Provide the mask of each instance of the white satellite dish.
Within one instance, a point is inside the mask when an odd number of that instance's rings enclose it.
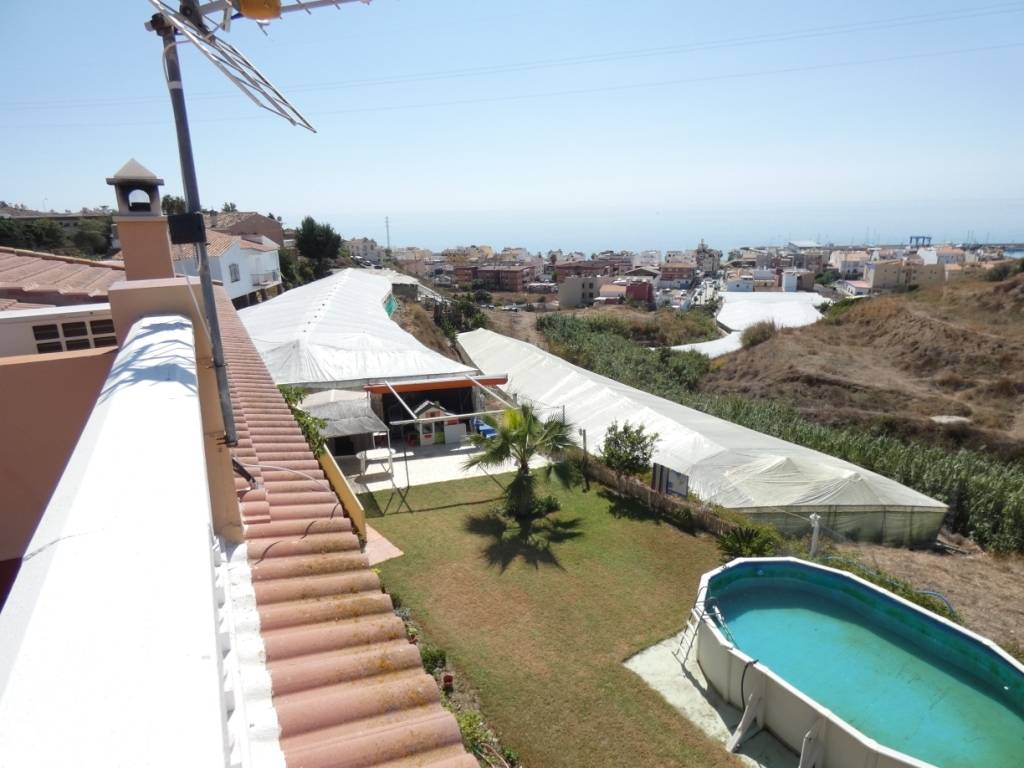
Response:
[[[266,23],[286,13],[302,10],[308,13],[313,9],[329,5],[337,7],[357,0],[216,0],[204,3],[197,0],[181,0],[176,8],[164,0],[148,0],[157,12],[145,26],[162,37],[164,69],[174,114],[187,213],[171,219],[171,239],[177,243],[194,243],[206,317],[206,326],[209,333],[227,445],[235,445],[237,440],[209,265],[193,154],[177,48],[180,39],[191,43],[254,103],[296,125],[315,132],[313,126],[241,52],[214,33],[230,31],[232,19],[244,18],[256,21],[263,29]],[[179,228],[174,218],[183,219]],[[189,233],[176,238],[176,233]]]

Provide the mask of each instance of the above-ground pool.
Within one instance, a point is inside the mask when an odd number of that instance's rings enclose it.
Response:
[[[1024,765],[1024,667],[983,638],[849,574],[798,560],[773,559],[738,560],[705,576],[698,605],[698,660],[709,682],[731,703],[751,710],[748,718],[769,729],[798,753],[810,750],[807,766],[919,766],[1008,768]]]

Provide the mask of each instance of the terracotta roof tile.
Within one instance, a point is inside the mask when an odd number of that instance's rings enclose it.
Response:
[[[441,706],[437,683],[423,669],[417,648],[406,640],[405,627],[369,565],[348,518],[329,485],[224,291],[218,289],[218,306],[239,443],[232,453],[241,463],[279,466],[251,470],[263,487],[243,492],[240,503],[274,704],[281,730],[280,741],[289,768],[477,768],[478,762],[464,750],[455,718]]]
[[[99,301],[106,300],[108,286],[125,279],[124,266],[89,260],[24,250],[0,247],[0,298],[40,305],[60,305]]]

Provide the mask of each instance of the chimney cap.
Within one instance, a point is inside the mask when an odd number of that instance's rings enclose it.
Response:
[[[127,162],[115,173],[113,177],[107,177],[106,182],[111,185],[115,185],[122,184],[126,182],[141,182],[153,185],[164,185],[164,180],[158,177],[151,171],[146,168],[133,158]]]

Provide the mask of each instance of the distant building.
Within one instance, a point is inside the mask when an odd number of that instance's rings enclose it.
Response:
[[[513,292],[524,292],[527,284],[532,281],[534,274],[533,268],[528,265],[497,265],[495,266],[481,266],[477,268],[477,282],[489,290]]]
[[[528,249],[521,247],[505,247],[497,257],[504,262],[525,262],[532,258]]]
[[[558,299],[560,308],[574,308],[590,305],[600,294],[600,288],[613,280],[610,276],[598,275],[589,275],[587,276],[565,276],[558,284]]]
[[[477,265],[461,264],[454,267],[452,274],[452,278],[453,284],[459,287],[466,288],[470,288],[477,279],[477,273],[478,269]]]
[[[624,277],[630,280],[639,280],[651,283],[656,291],[660,286],[661,272],[657,269],[646,267],[638,267],[622,273]]]
[[[588,260],[583,261],[570,261],[558,263],[554,265],[555,281],[560,284],[567,278],[573,276],[582,276],[593,277],[610,273],[611,267],[606,263]]]
[[[662,259],[660,250],[644,250],[634,255],[633,262],[634,267],[656,267],[661,263]]]
[[[784,269],[779,277],[779,285],[784,292],[808,291],[813,290],[815,274],[807,270],[797,269]]]
[[[919,248],[917,252],[917,256],[921,263],[926,265],[939,264],[944,265],[965,263],[965,252],[963,249],[950,246],[941,246],[937,247]]]
[[[402,262],[429,261],[435,256],[431,250],[411,246],[393,249],[392,255],[395,261]]]
[[[665,262],[660,269],[660,283],[661,287],[680,288],[688,287],[694,278],[696,269],[695,263],[673,263]]]
[[[726,284],[726,290],[729,292],[753,292],[755,285],[754,275],[748,273],[742,273],[738,274],[731,274],[727,277]]]
[[[276,219],[254,212],[216,212],[204,214],[206,228],[230,235],[251,236],[265,236],[279,246],[285,245],[285,234],[281,223]]]
[[[829,259],[830,266],[839,273],[841,278],[848,279],[860,278],[864,273],[864,266],[870,259],[868,252],[863,250],[833,250]]]
[[[354,259],[364,261],[376,265],[380,265],[386,254],[385,249],[379,246],[377,242],[373,239],[365,238],[358,238],[346,241],[346,245],[350,256]]]
[[[864,280],[870,287],[872,292],[918,287],[926,287],[944,282],[945,278],[945,266],[940,264],[928,265],[892,260],[891,261],[869,262],[865,265]]]
[[[840,280],[833,285],[838,292],[847,297],[855,297],[868,295],[871,291],[871,286],[867,281],[861,280]]]

